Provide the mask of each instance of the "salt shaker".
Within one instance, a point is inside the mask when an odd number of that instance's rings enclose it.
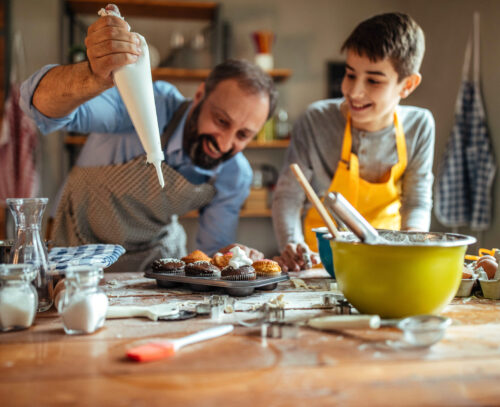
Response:
[[[71,266],[66,269],[65,287],[64,291],[60,293],[60,299],[57,308],[62,318],[64,329],[67,334],[89,334],[94,332],[104,325],[108,304],[108,299],[106,295],[99,286],[99,282],[103,276],[103,272],[101,266],[89,265],[81,266]]]
[[[37,270],[30,264],[0,264],[0,331],[8,331],[29,328],[33,322],[37,311],[38,299],[37,291],[31,282],[37,277]]]

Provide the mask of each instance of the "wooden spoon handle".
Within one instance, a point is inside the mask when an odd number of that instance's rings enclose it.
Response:
[[[294,163],[289,166],[295,175],[299,183],[304,190],[309,200],[314,206],[317,210],[321,217],[325,223],[329,231],[335,238],[339,238],[340,235],[336,227],[322,202],[319,199],[309,183],[305,177],[298,164]]]

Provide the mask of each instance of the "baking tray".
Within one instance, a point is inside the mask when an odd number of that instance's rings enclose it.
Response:
[[[196,277],[181,275],[171,275],[162,273],[158,273],[150,271],[146,271],[144,276],[148,278],[156,279],[158,287],[163,288],[169,288],[181,285],[186,285],[194,291],[210,291],[216,288],[222,288],[228,295],[235,296],[247,296],[252,294],[256,288],[263,290],[272,290],[276,288],[278,283],[284,281],[289,280],[288,274],[284,273],[275,277],[259,277],[255,280],[243,281],[224,280],[214,277]]]

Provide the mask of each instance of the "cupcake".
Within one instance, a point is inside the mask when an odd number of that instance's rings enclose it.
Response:
[[[226,280],[255,280],[256,276],[255,269],[250,265],[243,265],[239,267],[235,267],[228,265],[222,269],[221,275],[221,279]]]
[[[196,261],[191,263],[187,263],[185,267],[185,275],[193,277],[220,277],[221,273],[220,269],[209,261]]]
[[[198,261],[206,261],[210,262],[212,259],[203,252],[199,250],[195,250],[186,256],[181,259],[183,261],[187,264],[192,263]]]
[[[229,252],[224,254],[220,253],[216,253],[213,258],[212,261],[213,264],[222,269],[223,268],[229,265],[229,262],[233,255],[233,254]]]
[[[281,274],[281,268],[277,262],[272,260],[267,259],[257,260],[257,261],[253,262],[252,266],[253,266],[258,276],[269,277],[273,277],[277,276]]]
[[[184,261],[178,259],[172,258],[160,258],[162,259],[155,260],[152,264],[152,270],[157,273],[172,274],[182,274],[184,271],[185,265]]]

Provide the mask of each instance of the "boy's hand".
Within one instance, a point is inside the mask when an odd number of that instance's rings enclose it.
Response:
[[[280,256],[274,258],[280,265],[283,271],[295,271],[295,272],[308,269],[314,265],[319,263],[319,258],[317,253],[311,251],[307,245],[301,243],[297,244],[293,243],[288,243]]]
[[[136,62],[141,53],[140,40],[136,34],[129,32],[129,26],[123,19],[110,15],[101,17],[89,27],[85,43],[87,50],[87,54],[92,72],[103,84],[113,85],[112,72],[119,67]],[[108,5],[105,10],[112,10],[119,13],[118,8],[113,5]]]

